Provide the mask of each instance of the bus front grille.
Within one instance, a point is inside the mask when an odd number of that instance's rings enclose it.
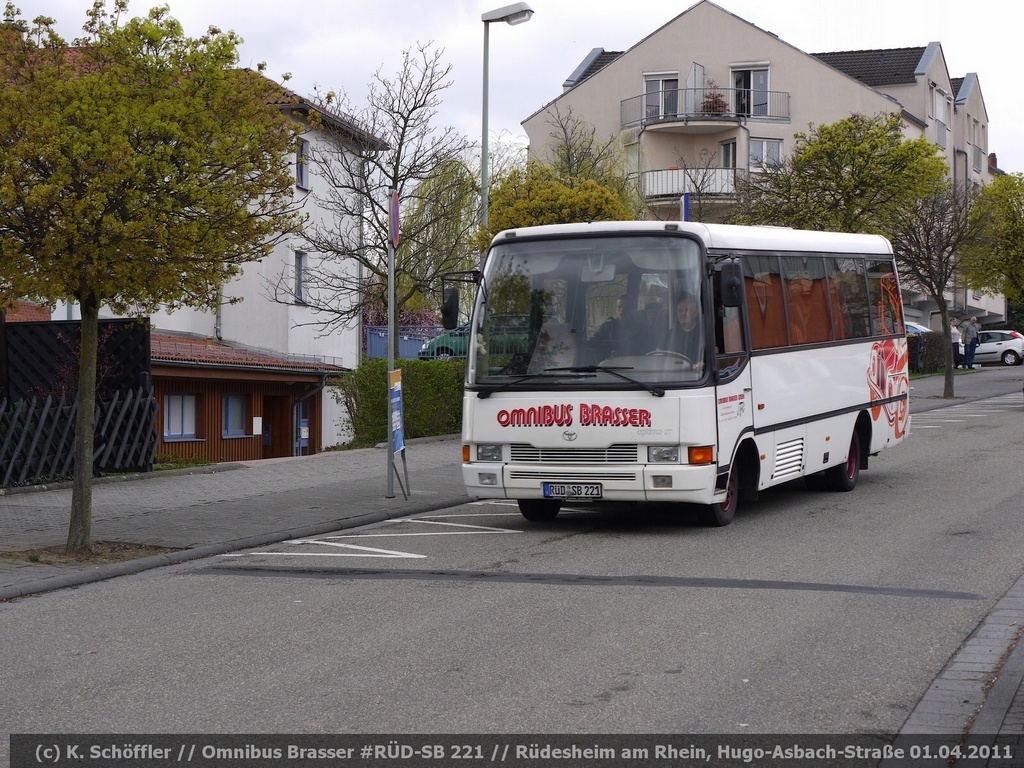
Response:
[[[634,464],[638,462],[639,451],[637,444],[614,444],[604,448],[541,448],[526,444],[511,444],[511,462],[516,463],[543,463],[566,464]]]
[[[547,471],[511,469],[508,476],[512,480],[534,480],[571,483],[600,482],[618,481],[625,482],[635,482],[639,479],[636,473],[627,471],[609,472],[563,471]]]

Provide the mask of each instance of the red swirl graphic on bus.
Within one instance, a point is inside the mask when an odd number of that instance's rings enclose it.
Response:
[[[870,396],[872,402],[879,401],[871,410],[872,418],[877,422],[884,415],[896,438],[903,438],[906,432],[909,418],[909,379],[907,371],[907,344],[905,339],[887,339],[873,344],[867,374]]]

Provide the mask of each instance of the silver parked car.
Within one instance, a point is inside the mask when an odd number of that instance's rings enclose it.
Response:
[[[975,363],[989,363],[1000,362],[1009,366],[1021,364],[1024,359],[1024,335],[1016,331],[1010,330],[981,330],[979,337],[979,345],[976,350]]]

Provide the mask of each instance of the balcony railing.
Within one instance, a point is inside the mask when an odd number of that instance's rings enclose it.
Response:
[[[732,121],[757,120],[786,122],[790,119],[790,96],[788,92],[760,91],[749,89],[725,89],[716,87],[677,89],[652,92],[622,100],[620,104],[621,127],[649,126],[660,123],[728,120]]]
[[[745,172],[732,168],[674,168],[643,172],[641,176],[641,187],[645,198],[666,197],[676,197],[686,194],[708,196],[730,196],[735,194],[737,173]]]

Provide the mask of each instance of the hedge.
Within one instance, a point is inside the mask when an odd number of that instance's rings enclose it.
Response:
[[[945,364],[945,341],[944,334],[937,332],[922,334],[908,334],[907,338],[908,342],[909,364],[910,370],[921,373],[934,373],[944,370]],[[920,343],[920,355],[915,354]]]
[[[399,359],[394,362],[402,374],[403,431],[405,439],[460,433],[462,426],[462,402],[465,368],[464,359],[430,360]],[[358,369],[345,374],[332,382],[338,393],[336,397],[348,413],[354,437],[345,447],[354,448],[371,446],[388,441],[389,399],[387,360],[363,358]]]

